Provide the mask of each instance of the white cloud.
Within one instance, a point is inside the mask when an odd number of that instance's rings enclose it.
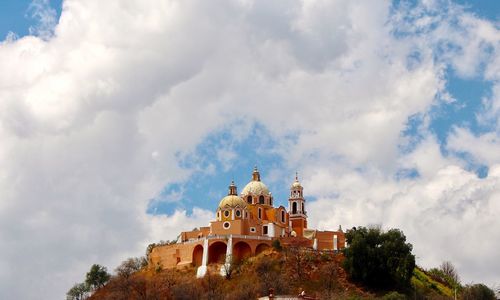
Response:
[[[448,140],[448,148],[451,150],[471,154],[476,161],[487,166],[500,163],[500,138],[497,132],[489,132],[475,136],[471,131],[464,128],[455,128],[454,132],[450,136]]]
[[[469,43],[448,25],[445,17],[420,22],[422,28],[433,22],[444,23],[428,36],[414,35],[397,38],[392,33],[402,21],[389,15],[389,3],[291,2],[226,1],[215,5],[204,1],[128,1],[66,0],[53,36],[42,39],[31,36],[6,40],[0,46],[0,174],[0,298],[59,298],[74,282],[82,280],[85,272],[92,263],[100,263],[112,268],[129,255],[142,255],[146,243],[175,238],[180,230],[206,224],[212,213],[194,208],[192,217],[180,210],[169,216],[148,216],[145,212],[148,200],[157,196],[165,184],[186,180],[193,170],[179,168],[179,159],[190,153],[211,133],[218,130],[234,130],[234,140],[247,136],[255,121],[264,125],[278,145],[276,151],[284,157],[288,168],[301,168],[306,188],[320,199],[309,209],[318,226],[383,223],[400,225],[422,247],[456,235],[446,235],[445,220],[452,224],[459,221],[455,215],[430,223],[438,233],[430,240],[410,224],[417,219],[391,204],[405,203],[422,215],[421,208],[412,197],[444,180],[456,182],[447,198],[446,191],[424,194],[427,207],[438,207],[446,199],[452,199],[451,208],[465,204],[458,195],[463,192],[477,203],[490,205],[492,212],[499,208],[491,201],[498,176],[492,171],[487,180],[482,181],[456,167],[456,160],[440,156],[439,147],[429,132],[422,132],[426,137],[408,156],[401,156],[397,147],[405,140],[401,136],[409,116],[427,113],[437,94],[446,94],[444,70],[450,63],[466,75],[477,69],[477,64],[499,59],[493,54],[485,55],[480,41],[496,42],[497,31],[486,22],[473,19],[462,22],[462,30],[482,33],[464,53],[445,52],[442,59],[436,59],[433,50],[439,36],[449,36],[456,43]],[[401,166],[420,170],[421,178],[395,181],[393,175]],[[476,276],[467,256],[456,255],[461,271]],[[230,142],[218,154],[230,161],[234,159]],[[486,218],[470,227],[478,230],[494,221]],[[424,261],[433,263],[440,257],[429,256],[418,247]],[[469,205],[464,217],[477,216]],[[334,224],[320,211],[334,215]],[[408,60],[417,51],[419,59]],[[408,218],[396,219],[401,212]],[[497,72],[488,66],[488,74]],[[476,194],[472,186],[483,192]]]
[[[500,195],[500,186],[499,165],[493,165],[487,178],[481,179],[455,165],[447,165],[420,179],[391,182],[383,178],[362,174],[340,174],[336,176],[325,176],[325,170],[319,170],[306,187],[308,194],[315,194],[328,191],[328,187],[321,186],[318,193],[315,189],[315,182],[331,182],[330,195],[320,196],[317,201],[310,202],[308,206],[309,216],[313,227],[335,229],[340,224],[348,228],[354,226],[379,224],[386,228],[399,228],[403,230],[409,241],[413,244],[418,264],[427,268],[438,266],[443,260],[451,260],[457,267],[464,283],[481,281],[491,285],[498,283],[497,271],[500,265],[496,260],[498,244],[494,237],[500,235],[497,216],[500,212],[500,207],[497,200]],[[364,176],[372,178],[369,182]]]

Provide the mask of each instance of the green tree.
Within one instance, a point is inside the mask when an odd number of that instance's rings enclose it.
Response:
[[[67,293],[67,300],[82,300],[87,299],[90,291],[90,289],[88,285],[84,283],[76,283]]]
[[[402,289],[409,288],[412,274],[415,267],[415,256],[411,253],[412,245],[406,242],[406,238],[402,231],[398,229],[394,229],[384,232],[379,228],[372,228],[359,227],[347,231],[346,238],[349,245],[345,252],[344,268],[352,279],[358,281],[362,282],[370,286],[380,288],[398,288]]]
[[[95,265],[92,265],[90,271],[86,274],[86,278],[85,283],[94,290],[103,287],[110,278],[110,274],[108,274],[106,267],[97,264],[93,264]]]
[[[465,300],[496,300],[494,291],[487,287],[486,285],[482,284],[475,284],[473,285],[468,285],[463,289],[462,294],[462,299]]]

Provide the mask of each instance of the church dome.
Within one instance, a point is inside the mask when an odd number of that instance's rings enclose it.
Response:
[[[252,181],[251,181],[246,185],[242,191],[242,195],[247,195],[251,194],[256,195],[262,195],[266,196],[270,195],[269,189],[268,188],[264,183],[260,181],[260,174],[256,166],[252,174]]]
[[[298,179],[298,173],[296,172],[295,180],[292,184],[291,186],[292,190],[294,188],[300,188],[302,187],[301,184]]]
[[[229,207],[232,208],[239,206],[239,207],[243,208],[247,207],[247,203],[242,199],[238,196],[234,195],[227,195],[221,200],[219,204],[219,208]]]
[[[246,195],[250,194],[257,195],[269,195],[269,190],[268,188],[263,182],[259,181],[251,181],[246,185],[242,191],[242,195]]]

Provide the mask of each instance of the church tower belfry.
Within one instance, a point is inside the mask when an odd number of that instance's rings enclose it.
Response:
[[[304,229],[308,228],[307,227],[307,214],[305,208],[305,200],[303,194],[303,188],[298,179],[298,175],[296,172],[295,180],[292,184],[290,188],[289,207],[289,213],[290,225],[297,236],[303,236]]]

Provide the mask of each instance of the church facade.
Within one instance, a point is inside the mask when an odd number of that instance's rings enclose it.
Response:
[[[225,270],[224,266],[235,260],[240,260],[260,253],[271,247],[274,240],[279,240],[282,245],[295,243],[318,250],[328,250],[337,251],[345,248],[345,237],[341,227],[336,231],[318,231],[307,227],[307,221],[306,200],[303,193],[303,188],[296,175],[294,181],[291,185],[287,209],[283,206],[274,207],[274,198],[266,185],[262,182],[258,169],[254,168],[251,181],[245,186],[239,196],[236,185],[232,181],[228,190],[228,195],[222,198],[216,210],[215,220],[211,221],[209,226],[180,234],[175,244],[157,246],[152,249],[149,255],[149,263],[155,266],[160,265],[165,268],[171,268],[189,266],[197,267],[197,276],[201,277],[205,275],[208,265],[221,265],[221,274]]]

